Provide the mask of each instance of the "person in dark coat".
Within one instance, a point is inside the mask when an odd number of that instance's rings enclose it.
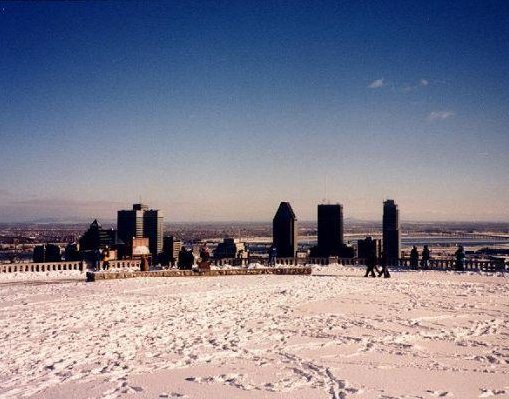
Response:
[[[192,252],[192,250],[188,250],[183,246],[180,251],[178,255],[178,268],[180,269],[187,270],[191,270],[194,263],[194,256]]]
[[[419,259],[419,254],[416,246],[413,246],[413,247],[410,254],[410,265],[412,268],[416,268],[418,267]]]
[[[455,267],[455,269],[459,271],[464,270],[465,266],[465,254],[464,249],[462,245],[459,245],[457,250],[455,254],[456,258]]]
[[[367,267],[366,272],[364,276],[365,277],[371,276],[372,277],[376,277],[375,273],[375,269],[379,274],[380,272],[377,267],[377,257],[375,251],[369,251],[369,253],[366,259],[366,265]]]
[[[383,254],[382,253],[381,264],[381,269],[379,272],[378,277],[382,277],[382,274],[384,278],[390,278],[391,276],[388,269],[386,256]]]
[[[429,267],[430,255],[430,251],[428,247],[428,245],[424,245],[422,253],[421,263],[421,267],[424,269],[428,269]]]
[[[272,245],[269,250],[269,266],[275,266],[276,262],[277,254],[277,249],[275,245]]]

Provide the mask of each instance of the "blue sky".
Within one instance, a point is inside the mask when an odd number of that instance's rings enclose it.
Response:
[[[0,222],[52,217],[115,218],[115,211],[140,199],[164,211],[168,221],[233,220],[270,220],[281,200],[291,201],[299,219],[315,219],[316,205],[325,198],[325,179],[328,201],[343,203],[346,217],[380,219],[383,199],[395,198],[405,220],[509,220],[509,2],[501,1],[364,2],[360,1],[216,2],[99,1],[93,2],[0,2]]]

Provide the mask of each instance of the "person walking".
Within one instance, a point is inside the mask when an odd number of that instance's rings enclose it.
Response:
[[[387,264],[387,260],[385,254],[382,254],[381,261],[381,269],[379,272],[378,277],[382,277],[382,274],[384,278],[390,278],[391,276],[389,272]]]
[[[413,247],[410,254],[410,267],[416,269],[418,268],[419,258],[419,254],[416,246],[413,246]]]
[[[422,253],[421,264],[421,268],[424,269],[428,269],[429,267],[430,255],[430,251],[428,245],[424,245]]]
[[[366,264],[367,268],[364,277],[376,277],[375,273],[375,269],[378,273],[379,271],[377,267],[376,268],[377,263],[377,259],[376,254],[374,251],[370,251],[366,259]]]

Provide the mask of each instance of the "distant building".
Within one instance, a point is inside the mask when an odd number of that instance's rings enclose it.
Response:
[[[218,259],[231,258],[247,258],[248,254],[245,247],[245,243],[241,243],[239,239],[229,238],[224,238],[223,242],[218,244],[218,245],[214,252],[214,258]]]
[[[330,257],[332,256],[350,258],[354,256],[353,247],[345,245],[344,241],[343,212],[343,208],[341,204],[319,204],[317,208],[318,212],[317,233],[317,246],[310,249],[310,256],[315,257]]]
[[[321,256],[326,257],[333,256],[337,256],[341,254],[344,245],[343,236],[343,209],[341,204],[320,204],[318,207],[317,245],[317,249]]]
[[[276,249],[278,258],[287,257],[294,257],[297,250],[297,219],[293,211],[289,202],[281,202],[279,207],[273,219],[273,243]]]
[[[163,252],[163,221],[164,219],[161,211],[157,210],[145,210],[143,218],[143,225],[144,237],[147,237],[149,240],[149,248],[151,253],[153,257],[156,257]]]
[[[163,254],[161,258],[161,263],[165,265],[170,265],[168,264],[174,265],[178,258],[178,255],[183,245],[181,240],[177,239],[173,236],[166,236],[163,240]]]
[[[71,243],[66,246],[64,253],[64,256],[66,261],[77,261],[81,260],[81,257],[79,251],[79,244],[77,243]]]
[[[126,243],[132,243],[132,238],[141,238],[145,237],[149,239],[149,248],[152,255],[156,259],[163,250],[163,223],[164,219],[161,211],[148,209],[148,205],[141,204],[133,204],[133,210],[120,210],[117,214],[117,226],[119,238]],[[126,252],[132,253],[132,248]]]
[[[400,258],[401,254],[401,240],[400,225],[399,210],[397,204],[392,200],[386,200],[383,205],[383,235],[382,239],[383,247],[383,257],[389,264]]]
[[[109,248],[118,248],[119,246],[123,246],[124,242],[118,239],[117,231],[113,229],[103,229],[97,220],[94,220],[91,224],[88,230],[80,237],[79,242],[79,247],[80,251],[94,251],[103,250]]]
[[[61,262],[61,251],[59,246],[54,244],[42,244],[44,245],[39,245],[34,248],[33,255],[33,263],[57,262]]]
[[[379,260],[381,257],[381,240],[377,239],[372,239],[374,238],[368,236],[364,239],[358,241],[357,254],[357,258],[362,259],[375,259]]]

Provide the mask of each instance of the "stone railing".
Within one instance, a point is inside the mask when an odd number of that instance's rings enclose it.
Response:
[[[22,263],[0,264],[0,273],[32,272],[64,271],[78,270],[83,272],[93,268],[93,266],[82,261],[70,261],[68,262],[65,261],[61,262],[31,263]],[[107,268],[107,270],[140,270],[141,260],[114,260],[107,263],[102,263],[100,267],[101,271]]]
[[[144,277],[205,277],[243,275],[295,275],[311,275],[312,271],[310,267],[275,267],[273,268],[267,268],[251,269],[243,268],[219,270],[208,270],[204,271],[171,269],[165,270],[139,271],[140,270],[111,271],[87,272],[86,277],[88,282],[104,280]]]
[[[430,259],[427,266],[422,266],[419,260],[419,265],[416,267],[411,265],[411,262],[409,258],[401,258],[391,264],[391,266],[410,269],[423,270],[429,269],[434,270],[456,270],[456,259]],[[464,263],[464,270],[499,271],[503,271],[507,270],[507,264],[502,260],[488,260],[466,259]]]
[[[4,264],[0,264],[0,273],[32,272],[64,271],[68,271],[75,270],[84,271],[86,270],[86,266],[83,262],[79,261],[73,262],[59,262],[37,263],[20,263]]]
[[[136,260],[131,259],[127,260],[114,260],[102,263],[100,267],[98,267],[102,270],[140,270],[141,264],[141,260]]]
[[[249,259],[245,258],[223,258],[221,259],[213,259],[212,261],[212,265],[221,267],[222,266],[230,265],[228,266],[246,267],[249,263]]]

